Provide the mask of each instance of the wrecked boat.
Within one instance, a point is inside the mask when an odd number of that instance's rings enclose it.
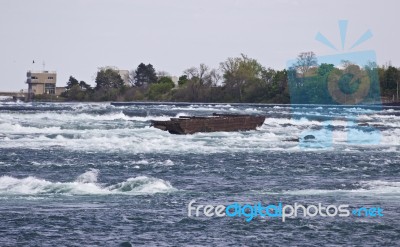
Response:
[[[211,116],[207,116],[203,117],[197,116],[181,116],[177,118],[171,118],[170,120],[164,121],[151,120],[151,126],[162,130],[167,131],[172,134],[193,134],[199,132],[213,132],[224,131],[228,132],[237,131],[243,131],[254,130],[258,127],[262,126],[265,120],[266,116],[256,115],[249,115],[227,114],[219,114],[215,113]]]

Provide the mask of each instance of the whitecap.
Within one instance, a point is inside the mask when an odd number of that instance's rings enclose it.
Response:
[[[131,178],[129,178],[125,181],[112,185],[105,186],[97,182],[98,170],[92,169],[78,176],[76,180],[72,182],[53,182],[35,177],[31,176],[21,179],[9,176],[4,176],[0,177],[0,195],[33,195],[56,194],[81,195],[100,195],[123,194],[132,195],[162,193],[177,191],[169,182],[157,178],[142,176]]]
[[[352,196],[358,196],[356,195],[365,196],[375,196],[396,195],[396,196],[400,195],[400,182],[375,180],[373,181],[362,181],[357,184],[361,187],[357,189],[334,189],[330,190],[324,189],[307,189],[299,190],[285,191],[284,194],[295,195],[311,195],[334,194],[348,194]]]

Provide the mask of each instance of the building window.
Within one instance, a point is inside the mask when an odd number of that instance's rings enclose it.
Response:
[[[48,77],[48,79],[52,80],[53,79],[55,78],[53,77]]]
[[[45,94],[55,94],[55,84],[46,83],[45,86]]]
[[[31,79],[38,79],[38,77],[34,76],[32,76]]]

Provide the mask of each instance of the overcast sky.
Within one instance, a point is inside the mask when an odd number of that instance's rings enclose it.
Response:
[[[1,70],[0,91],[9,91],[28,88],[25,82],[27,70],[41,70],[45,61],[45,70],[56,70],[58,74],[57,86],[64,86],[70,75],[94,85],[94,78],[98,68],[104,66],[116,66],[121,69],[134,70],[141,62],[153,64],[157,71],[166,71],[179,77],[184,69],[204,63],[212,67],[216,67],[227,58],[238,56],[243,53],[260,61],[264,66],[279,69],[285,68],[287,60],[295,58],[300,51],[313,51],[319,56],[339,53],[315,40],[317,32],[324,34],[342,52],[349,52],[348,48],[368,29],[372,31],[373,37],[350,51],[375,50],[377,57],[377,62],[381,65],[391,62],[396,67],[400,66],[400,37],[399,33],[400,13],[400,1],[396,0],[351,1],[347,0],[324,1],[318,0],[135,0],[0,0],[0,66]],[[341,45],[338,20],[348,20],[347,39],[345,49],[341,50]]]

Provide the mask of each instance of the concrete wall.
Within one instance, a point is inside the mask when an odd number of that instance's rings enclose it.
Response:
[[[29,93],[38,94],[36,95],[44,94],[44,84],[30,83],[28,87],[28,88]]]

